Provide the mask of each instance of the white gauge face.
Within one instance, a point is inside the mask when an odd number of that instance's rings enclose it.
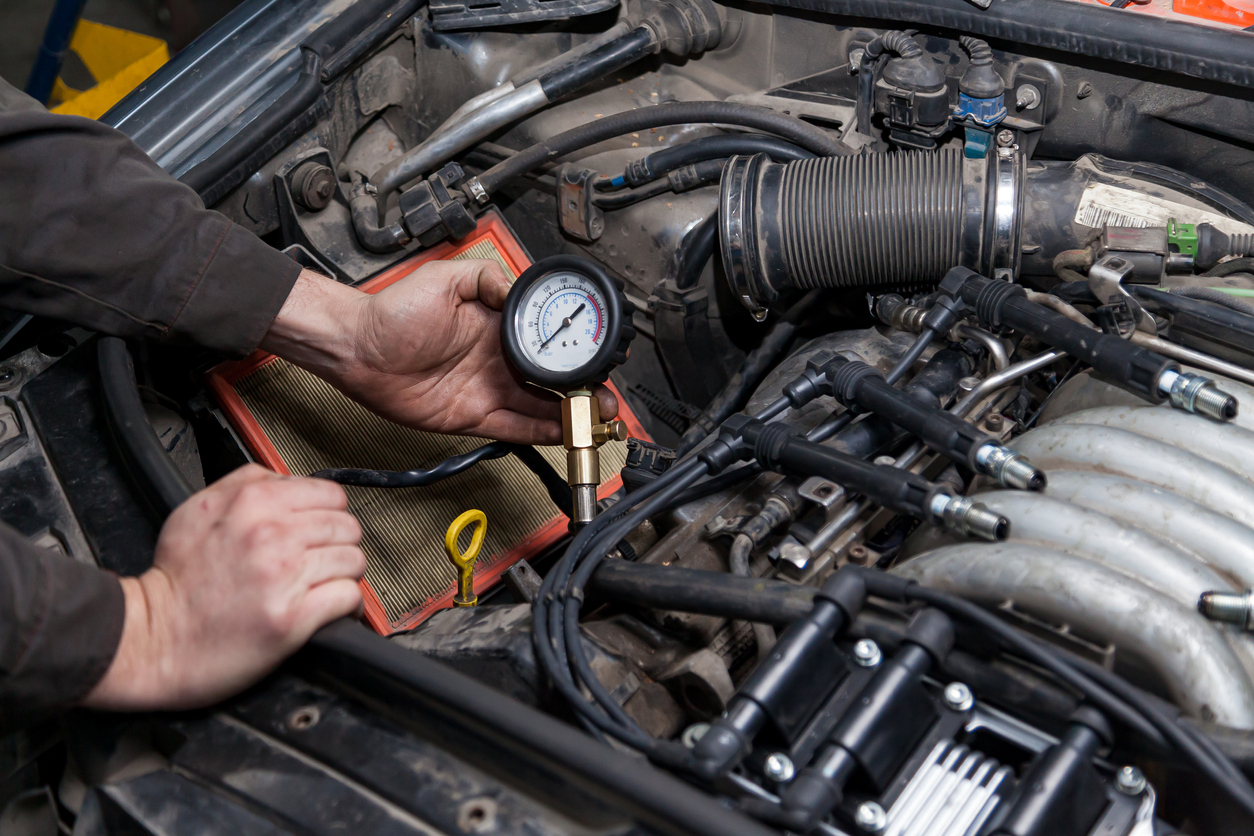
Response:
[[[527,290],[526,295],[517,309],[515,331],[521,341],[524,355],[538,366],[548,371],[563,372],[575,370],[589,362],[604,342],[607,328],[607,306],[603,293],[591,280],[577,273],[562,270],[546,276]]]

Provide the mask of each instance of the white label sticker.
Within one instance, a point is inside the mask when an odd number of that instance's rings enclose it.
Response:
[[[1208,223],[1229,234],[1254,232],[1254,227],[1215,212],[1103,183],[1087,185],[1079,202],[1074,220],[1077,224],[1097,228],[1107,225],[1142,228],[1152,226],[1166,226],[1169,219],[1173,218],[1182,223],[1198,224]]]

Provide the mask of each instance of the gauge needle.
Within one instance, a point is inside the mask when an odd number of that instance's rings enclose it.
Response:
[[[559,328],[554,331],[552,335],[540,344],[539,350],[542,350],[560,333],[572,324],[573,319],[585,309],[587,303],[582,303],[567,317],[563,319]]]

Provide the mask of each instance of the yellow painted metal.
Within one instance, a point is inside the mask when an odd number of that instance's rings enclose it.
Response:
[[[160,39],[85,20],[80,20],[69,47],[80,57],[97,84],[86,91],[76,91],[57,79],[52,92],[52,98],[61,102],[51,110],[61,114],[97,119],[170,59],[167,44]]]
[[[473,584],[474,564],[482,547],[486,534],[487,520],[483,510],[471,509],[459,515],[447,529],[445,537],[445,550],[458,572],[458,593],[454,596],[453,603],[455,607],[468,607],[477,605],[477,597],[474,592]],[[466,527],[478,523],[472,534],[472,539],[465,553],[459,552],[458,539]]]

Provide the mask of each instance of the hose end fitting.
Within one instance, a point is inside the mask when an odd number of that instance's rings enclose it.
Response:
[[[1229,421],[1237,417],[1239,404],[1235,396],[1220,389],[1213,380],[1190,372],[1182,372],[1169,368],[1160,375],[1157,386],[1160,392],[1169,397],[1171,404],[1175,407],[1192,413],[1204,415],[1215,420]]]
[[[1202,593],[1198,602],[1198,611],[1209,620],[1238,625],[1247,632],[1254,632],[1254,590],[1247,589],[1243,594],[1229,591],[1210,591]]]
[[[1001,486],[1020,490],[1042,491],[1047,483],[1046,474],[1030,462],[1025,456],[999,444],[987,443],[977,449],[975,459],[982,473],[998,481]]]
[[[1005,541],[1010,533],[1010,522],[1007,518],[992,511],[983,504],[968,498],[938,492],[931,501],[930,508],[933,517],[947,529],[963,536],[971,536],[995,542]]]

